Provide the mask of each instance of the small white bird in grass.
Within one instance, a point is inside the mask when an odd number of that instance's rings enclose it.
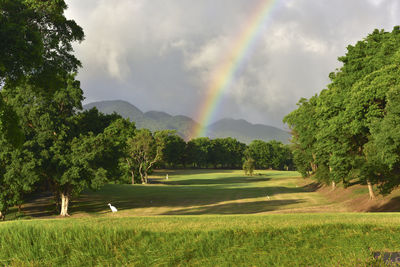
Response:
[[[113,213],[119,211],[115,208],[117,207],[112,206],[110,203],[108,204],[110,208]]]
[[[270,200],[269,194],[268,196],[267,194],[267,199]]]

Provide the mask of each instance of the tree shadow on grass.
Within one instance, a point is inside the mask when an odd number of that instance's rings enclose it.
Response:
[[[213,179],[197,179],[177,181],[168,181],[174,183],[143,185],[122,185],[120,184],[106,185],[99,191],[95,192],[89,191],[83,192],[81,196],[70,201],[69,214],[80,213],[94,213],[98,214],[109,212],[109,208],[106,204],[110,203],[115,206],[120,210],[126,210],[142,208],[181,208],[184,214],[186,208],[188,211],[194,206],[203,206],[204,213],[212,212],[218,208],[206,207],[212,205],[221,206],[220,210],[225,214],[229,214],[229,212],[239,213],[252,213],[251,208],[247,209],[244,205],[251,207],[261,201],[248,203],[219,205],[218,203],[229,201],[235,201],[244,199],[265,197],[269,196],[272,197],[277,194],[287,194],[313,192],[317,190],[318,186],[289,187],[281,186],[265,186],[262,183],[271,180],[267,176],[239,177],[224,177]],[[23,211],[27,216],[36,217],[46,217],[58,215],[53,199],[51,195],[46,196],[38,195],[23,206]],[[287,205],[284,199],[275,203],[283,205]],[[256,212],[263,212],[259,209],[265,209],[266,207],[255,208]],[[256,187],[243,187],[246,183]],[[242,211],[233,207],[243,207]],[[269,205],[275,202],[267,201]],[[233,210],[229,211],[230,206]]]
[[[231,177],[216,178],[208,179],[192,179],[188,180],[168,181],[162,181],[152,180],[152,183],[161,183],[167,185],[212,185],[225,184],[223,185],[230,184],[241,184],[245,183],[264,182],[271,180],[270,178],[264,177],[248,177],[250,176],[240,177],[235,176]]]
[[[175,210],[164,213],[161,215],[190,215],[213,214],[253,214],[258,213],[278,210],[285,206],[293,204],[303,203],[305,200],[297,199],[290,199],[286,200],[275,200],[261,201],[251,202],[237,203],[221,204],[209,206],[189,208],[185,209]]]
[[[173,175],[198,175],[216,173],[233,173],[238,170],[226,169],[179,169],[175,169],[171,170],[167,169],[162,169],[164,170],[158,170],[154,171],[153,175],[156,176],[165,176],[166,174]]]
[[[27,203],[22,205],[22,218],[27,216],[30,217],[36,218],[53,216],[58,214],[54,200],[53,196],[52,194],[48,192],[44,192],[44,193],[35,194],[30,197],[27,201]],[[12,212],[16,214],[17,212],[17,208],[13,208]]]
[[[400,210],[400,197],[394,197],[384,204],[382,205],[376,205],[368,209],[368,212],[399,212]]]

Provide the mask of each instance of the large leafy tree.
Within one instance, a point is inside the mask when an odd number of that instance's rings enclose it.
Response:
[[[32,154],[32,161],[28,161],[34,168],[42,183],[52,190],[55,195],[61,202],[61,216],[67,216],[70,199],[86,188],[96,189],[106,182],[110,173],[118,167],[118,158],[115,154],[115,144],[112,139],[116,136],[105,135],[102,129],[115,118],[105,116],[95,115],[91,112],[77,113],[81,108],[81,102],[84,96],[79,83],[72,75],[58,82],[64,86],[52,91],[51,95],[46,91],[37,89],[35,84],[26,83],[11,88],[7,84],[2,93],[8,104],[13,107],[20,118],[20,125],[25,137],[23,149]]]

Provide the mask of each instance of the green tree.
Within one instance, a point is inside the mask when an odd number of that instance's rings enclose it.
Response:
[[[242,159],[244,155],[244,150],[246,149],[246,145],[231,137],[225,138],[218,138],[210,140],[210,144],[208,152],[208,162],[213,165],[216,169],[218,167],[225,168],[242,168]]]
[[[186,145],[185,141],[178,135],[174,132],[171,132],[171,134],[166,135],[164,142],[165,144],[162,154],[162,161],[170,167],[174,168],[178,166],[183,164]]]
[[[253,176],[254,171],[255,167],[255,161],[251,158],[249,158],[245,160],[243,164],[243,169],[245,173],[245,175]]]
[[[272,149],[271,144],[261,140],[254,140],[249,144],[245,153],[246,157],[254,160],[255,167],[259,169],[267,169],[269,168],[271,164],[272,154],[273,153]]]
[[[76,113],[81,107],[83,95],[79,82],[75,80],[72,75],[63,80],[64,86],[51,93],[37,89],[35,85],[27,83],[14,88],[5,87],[2,93],[7,101],[14,109],[20,118],[20,124],[25,137],[24,149],[33,154],[33,159],[38,162],[35,166],[35,171],[43,183],[50,187],[57,199],[61,201],[61,210],[60,215],[67,216],[70,198],[77,195],[86,188],[96,189],[106,182],[110,173],[118,166],[118,158],[114,156],[115,147],[112,138],[106,136],[102,133],[94,133],[88,128],[89,120],[93,120],[94,116],[87,116],[87,113],[80,114]],[[99,118],[97,125],[102,123]]]
[[[162,152],[165,146],[164,142],[166,134],[168,134],[168,131],[163,131],[157,132],[153,135],[149,130],[145,129],[137,130],[134,137],[128,138],[127,143],[127,149],[129,157],[127,158],[129,166],[132,166],[132,171],[136,167],[139,173],[141,181],[144,184],[148,182],[148,173],[154,166],[158,162],[162,159]]]
[[[210,163],[210,154],[209,152],[211,148],[211,142],[209,138],[207,137],[200,137],[191,140],[187,143],[186,152],[186,161],[193,166],[197,168],[207,168],[209,163]]]
[[[129,153],[127,141],[130,138],[134,137],[136,128],[134,122],[130,122],[129,119],[118,118],[118,119],[111,121],[109,125],[104,129],[104,134],[107,139],[113,144],[111,148],[113,152],[112,155],[113,159],[118,159],[118,168],[108,168],[114,170],[114,172],[112,175],[114,181],[124,183],[130,181],[133,185],[135,181],[135,174],[137,170],[137,166],[134,164],[130,158]],[[108,161],[113,163],[113,160]]]

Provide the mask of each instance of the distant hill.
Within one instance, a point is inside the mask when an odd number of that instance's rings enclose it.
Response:
[[[149,111],[144,113],[139,109],[135,106],[126,101],[118,100],[114,100],[110,101],[105,101],[95,102],[84,105],[83,109],[90,109],[96,107],[100,111],[106,114],[110,114],[114,112],[119,114],[125,118],[130,118],[130,120],[135,122],[137,128],[146,128],[152,131],[163,130],[165,129],[176,130],[179,135],[186,140],[189,135],[191,130],[196,122],[190,118],[186,116],[179,115],[177,116],[173,116],[167,113],[158,111]]]
[[[283,143],[289,143],[290,135],[288,132],[283,131],[283,130],[272,126],[260,124],[253,124],[243,119],[236,119],[226,118],[218,121],[208,126],[210,132],[208,135],[212,138],[221,138],[229,136],[234,137],[244,143],[249,143],[254,140],[262,140],[266,141],[275,140],[280,141]]]
[[[143,116],[143,112],[139,109],[133,105],[128,102],[120,100],[112,100],[110,101],[105,101],[95,102],[84,105],[83,109],[90,109],[94,107],[95,107],[100,111],[106,114],[110,114],[114,112],[115,112],[121,115],[122,117],[127,118],[142,118]]]
[[[193,126],[198,123],[189,117],[181,115],[173,116],[165,112],[159,111],[149,111],[144,113],[139,109],[128,102],[120,100],[114,100],[110,101],[105,101],[95,102],[84,105],[84,109],[90,109],[95,107],[100,111],[106,114],[110,114],[116,112],[125,118],[129,118],[136,123],[137,128],[146,128],[152,131],[167,129],[176,130],[178,134],[186,140],[187,140]],[[289,143],[290,134],[278,128],[261,124],[253,124],[242,119],[238,120],[226,118],[218,121],[208,126],[207,136],[211,138],[216,138],[233,137],[240,141],[248,144],[253,140],[257,139],[266,141],[275,140],[285,143]]]

